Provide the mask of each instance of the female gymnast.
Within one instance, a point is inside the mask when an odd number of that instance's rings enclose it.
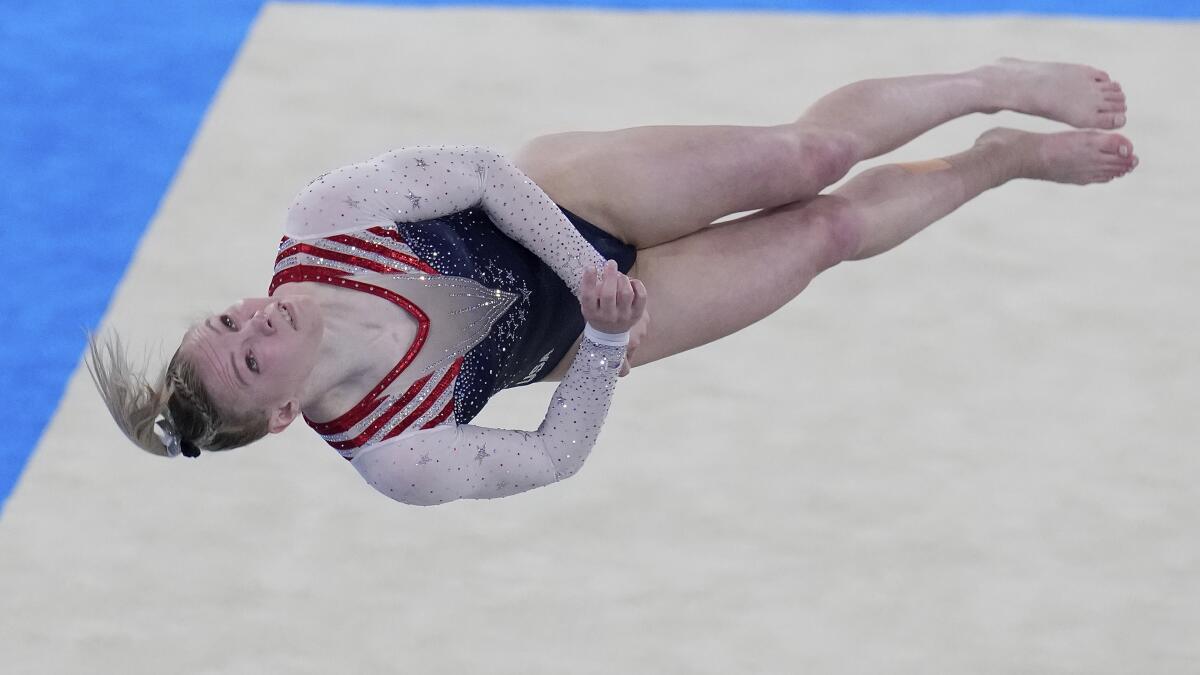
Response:
[[[166,368],[152,381],[131,369],[118,338],[89,345],[89,370],[119,428],[143,450],[165,456],[231,449],[281,431],[300,416],[378,490],[397,501],[420,505],[511,495],[566,478],[578,471],[594,445],[619,375],[639,366],[717,340],[766,317],[801,292],[815,275],[843,261],[866,259],[892,248],[979,194],[1017,177],[1077,184],[1108,182],[1138,165],[1128,138],[1108,131],[1125,125],[1125,96],[1105,72],[1086,66],[1005,59],[964,73],[869,80],[850,84],[820,99],[796,121],[775,126],[642,127],[606,132],[562,133],[533,139],[510,159],[480,147],[418,147],[402,149],[322,175],[301,192],[289,210],[267,297],[246,299],[190,328]],[[1088,130],[1041,134],[994,128],[958,155],[867,170],[830,193],[821,193],[860,161],[880,155],[955,117],[1002,110],[1036,115]],[[490,429],[467,424],[496,391],[543,380],[561,381],[536,432]],[[736,284],[710,271],[736,268]],[[714,225],[723,216],[746,211],[752,214]]]

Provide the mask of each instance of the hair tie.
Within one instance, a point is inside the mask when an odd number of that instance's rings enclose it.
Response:
[[[180,445],[182,454],[186,457],[195,458],[200,455],[200,449],[189,440],[182,440]]]
[[[197,446],[189,440],[182,440],[165,414],[161,414],[155,419],[154,432],[165,447],[169,458],[182,454],[187,457],[198,457],[200,452]]]

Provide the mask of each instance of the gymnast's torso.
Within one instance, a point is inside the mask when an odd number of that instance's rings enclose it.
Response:
[[[518,342],[529,339],[531,291],[522,294],[466,276],[443,274],[417,256],[396,228],[372,227],[361,231],[301,241],[286,237],[282,240],[269,293],[305,292],[319,298],[336,294],[342,306],[366,314],[354,318],[363,335],[339,336],[345,363],[367,365],[348,385],[326,396],[315,409],[305,411],[305,421],[346,458],[352,460],[358,450],[408,433],[471,420],[496,391],[520,383],[512,373],[521,371]],[[426,223],[448,238],[446,223]]]
[[[364,189],[359,176],[350,182],[334,173],[317,179],[297,200],[280,243],[269,295],[302,293],[371,315],[354,317],[364,334],[343,339],[338,347],[348,364],[366,364],[355,377],[304,411],[306,422],[345,458],[352,460],[361,450],[408,434],[471,422],[491,396],[505,388],[534,383],[549,374],[573,346],[585,325],[570,280],[586,259],[614,258],[624,271],[631,267],[637,251],[551,202],[540,223],[530,223],[531,205],[514,205],[521,225],[503,228],[481,207],[464,200],[463,208],[446,214],[446,205],[422,220],[395,213],[395,204],[421,207],[431,203],[407,188],[405,196],[388,194],[375,206],[371,198],[390,187],[376,174]],[[411,171],[431,169],[440,154],[409,150]],[[558,224],[549,232],[537,227],[547,220]],[[352,182],[355,191],[347,194],[344,186]],[[336,217],[325,220],[324,213],[336,211]]]

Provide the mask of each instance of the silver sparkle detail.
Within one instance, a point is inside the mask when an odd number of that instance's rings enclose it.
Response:
[[[320,247],[322,249],[357,257],[392,268],[402,273],[421,273],[420,269],[412,265],[401,262],[381,254],[362,248],[332,241],[322,241]],[[360,267],[361,273],[373,273],[376,271]]]
[[[419,393],[394,416],[377,431],[364,445],[371,445],[379,442],[425,401],[432,392],[443,373],[435,373],[423,387]],[[398,396],[388,396],[389,400],[385,401],[384,405],[391,403]],[[415,430],[420,428],[414,423],[407,428]],[[453,390],[450,386],[447,390]]]
[[[452,381],[446,388],[435,402],[419,417],[412,423],[409,429],[414,430],[418,430],[422,429],[445,408],[452,403],[455,393],[455,388]],[[437,426],[442,426],[455,423],[452,409],[449,417]]]

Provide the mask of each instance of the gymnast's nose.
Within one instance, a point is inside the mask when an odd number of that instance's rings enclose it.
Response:
[[[264,335],[271,335],[276,332],[278,323],[280,319],[277,312],[278,303],[273,302],[267,305],[256,312],[252,319],[252,323],[256,328],[258,332]]]

